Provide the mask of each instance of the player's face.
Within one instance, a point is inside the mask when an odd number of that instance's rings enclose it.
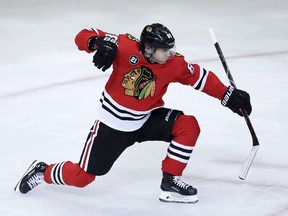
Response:
[[[164,64],[175,55],[175,50],[174,48],[170,49],[166,48],[157,48],[155,52],[156,53],[153,53],[150,60],[153,62],[161,64]]]

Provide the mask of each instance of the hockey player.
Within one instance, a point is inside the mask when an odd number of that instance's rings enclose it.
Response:
[[[162,179],[160,187],[162,191],[159,197],[160,201],[171,202],[194,203],[198,201],[197,190],[181,180],[182,173],[188,162],[200,132],[198,122],[194,116],[185,114],[179,110],[165,108],[162,98],[166,91],[169,84],[175,82],[190,86],[197,90],[205,93],[220,100],[222,104],[241,116],[243,108],[249,115],[252,110],[249,93],[223,84],[212,71],[206,70],[198,65],[187,62],[181,54],[175,52],[175,40],[171,32],[164,26],[158,22],[144,27],[139,40],[130,34],[123,34],[115,35],[96,29],[84,29],[76,35],[75,42],[79,49],[89,53],[94,52],[93,62],[95,66],[103,71],[107,70],[112,65],[112,72],[105,86],[97,110],[97,118],[89,133],[82,152],[79,163],[73,163],[69,161],[47,165],[43,162],[34,161],[15,187],[22,193],[26,193],[44,181],[49,184],[68,185],[78,187],[84,187],[94,181],[97,176],[105,175],[111,168],[113,164],[125,149],[136,142],[153,141],[164,141],[169,143],[166,156],[162,162]]]

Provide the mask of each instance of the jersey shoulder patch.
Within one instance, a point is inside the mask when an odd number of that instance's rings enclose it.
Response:
[[[183,55],[177,52],[175,54],[176,57],[185,57]]]
[[[134,36],[130,34],[127,34],[127,38],[130,40],[136,41],[139,42],[139,40]]]

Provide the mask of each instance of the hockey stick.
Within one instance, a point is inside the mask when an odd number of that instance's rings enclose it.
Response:
[[[252,149],[249,156],[247,158],[238,176],[243,181],[246,177],[252,164],[257,152],[259,148],[259,142],[247,112],[245,110],[241,110],[249,130],[252,137],[252,143],[253,141]],[[233,78],[222,51],[220,46],[217,40],[214,32],[213,29],[209,29],[210,35],[211,37],[217,52],[225,71],[231,86],[235,87],[236,89],[236,85]]]

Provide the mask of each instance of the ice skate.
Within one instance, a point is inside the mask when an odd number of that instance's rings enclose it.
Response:
[[[181,181],[179,176],[174,176],[168,173],[163,173],[163,176],[161,185],[161,189],[162,191],[159,197],[159,200],[164,202],[185,203],[196,203],[198,200],[197,193],[197,189],[194,188],[190,185]]]
[[[24,174],[17,184],[14,189],[14,191],[18,190],[22,193],[25,194],[40,184],[44,181],[44,173],[45,169],[49,166],[47,164],[43,162],[38,162],[36,159],[30,166]]]

